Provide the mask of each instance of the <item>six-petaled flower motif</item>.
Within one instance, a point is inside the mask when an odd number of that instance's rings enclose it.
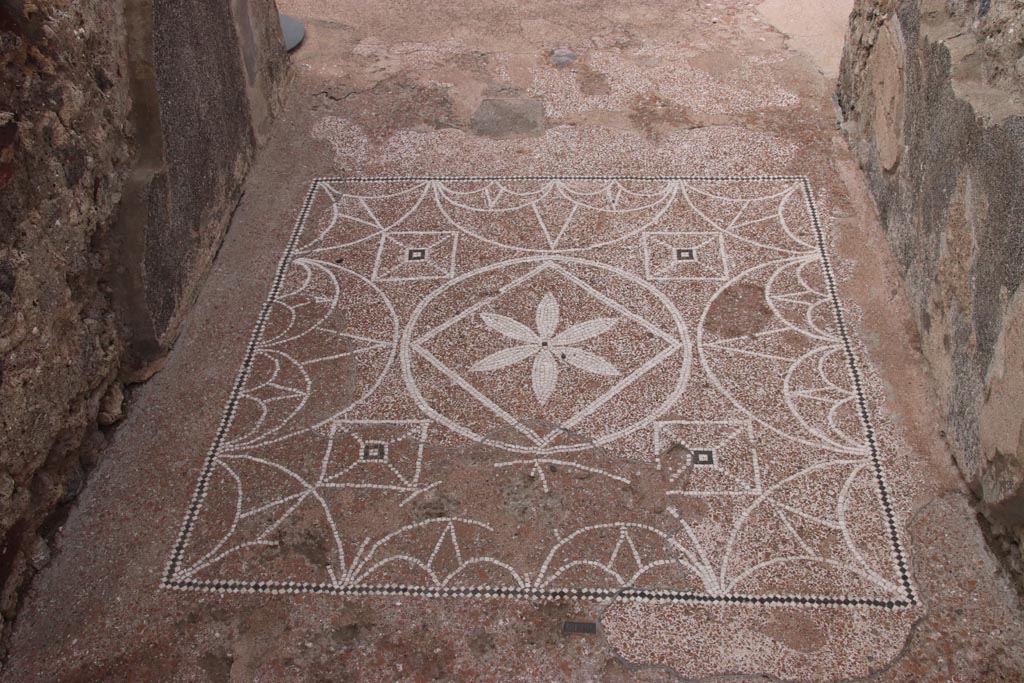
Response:
[[[532,383],[534,394],[541,405],[546,404],[556,388],[561,360],[589,373],[610,377],[620,376],[619,370],[604,358],[576,345],[607,332],[618,322],[618,318],[597,318],[576,324],[556,334],[560,321],[560,306],[550,291],[541,299],[536,312],[536,331],[512,318],[493,313],[481,313],[482,320],[489,328],[520,343],[487,356],[473,365],[469,370],[477,372],[492,371],[532,358]]]

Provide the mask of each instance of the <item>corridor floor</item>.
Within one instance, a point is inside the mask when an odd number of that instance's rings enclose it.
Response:
[[[1016,594],[989,553],[947,449],[898,279],[873,208],[837,123],[830,96],[841,40],[843,2],[813,3],[816,29],[790,41],[767,21],[776,13],[749,3],[475,2],[446,3],[279,0],[279,7],[306,23],[307,42],[295,52],[287,105],[254,170],[213,270],[164,369],[131,394],[128,413],[60,532],[53,560],[34,580],[15,628],[5,681],[614,681],[729,680],[1019,681],[1024,675],[1024,626]]]

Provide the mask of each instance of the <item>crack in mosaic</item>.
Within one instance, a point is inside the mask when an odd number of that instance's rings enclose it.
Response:
[[[279,267],[163,579],[164,587],[215,591],[605,599],[754,604],[859,605],[894,608],[917,604],[809,182],[803,177],[518,177],[490,178],[324,178],[314,182]]]

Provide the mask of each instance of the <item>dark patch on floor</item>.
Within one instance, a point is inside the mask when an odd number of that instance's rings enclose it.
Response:
[[[460,502],[452,496],[434,489],[419,496],[410,503],[410,509],[412,518],[418,521],[447,517],[457,516],[460,510]]]
[[[581,63],[574,68],[577,84],[582,94],[589,96],[599,96],[609,94],[611,90],[610,84],[605,74],[595,70],[586,63]]]
[[[219,652],[207,652],[200,656],[198,662],[200,667],[206,674],[210,683],[230,683],[231,677],[232,658],[227,653]]]
[[[423,83],[404,73],[383,79],[372,87],[364,90],[355,90],[345,85],[333,86],[323,91],[319,95],[339,104],[339,113],[362,128],[370,138],[380,141],[402,130],[428,130],[458,127],[458,123],[453,111],[453,102],[448,88],[438,83]]]
[[[766,301],[764,288],[747,282],[730,286],[711,306],[704,324],[705,330],[723,339],[733,339],[745,336],[751,336],[766,329],[773,319],[773,314]]]
[[[675,130],[695,127],[696,122],[692,120],[687,111],[684,107],[655,93],[648,93],[637,98],[628,117],[633,125],[651,140],[659,141]]]
[[[539,100],[524,98],[512,98],[510,99],[484,99],[472,117],[471,124],[472,131],[479,135],[495,138],[505,138],[529,136],[539,136],[543,134],[545,121],[543,103]]]

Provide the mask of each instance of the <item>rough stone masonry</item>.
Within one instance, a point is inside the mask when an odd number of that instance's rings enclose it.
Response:
[[[166,352],[223,235],[254,152],[279,104],[286,64],[273,0],[236,0],[231,3],[124,1],[4,0],[0,4],[0,380],[0,610],[6,635],[24,580],[48,562],[47,527],[60,523],[53,512],[76,496],[104,441],[102,429],[121,418],[122,383],[150,374]]]
[[[891,2],[858,1],[851,19],[839,84],[839,98],[851,147],[867,174],[891,247],[899,262],[915,308],[924,353],[933,368],[941,409],[946,418],[945,433],[962,473],[981,501],[981,511],[1018,577],[1024,576],[1024,409],[1024,202],[1019,183],[1024,174],[1024,0],[930,0]]]

